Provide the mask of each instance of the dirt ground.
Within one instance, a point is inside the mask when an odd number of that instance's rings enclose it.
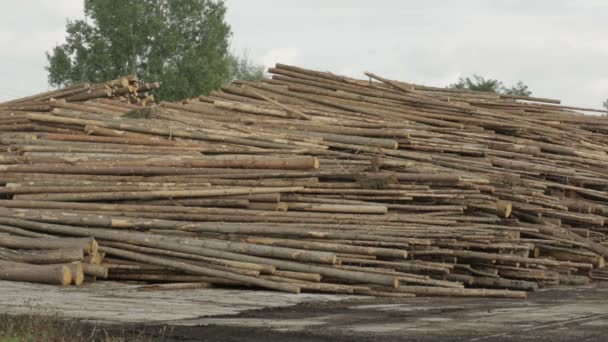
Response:
[[[366,299],[327,303],[305,303],[287,307],[256,310],[203,320],[190,326],[173,326],[171,332],[163,334],[167,341],[345,341],[465,341],[607,341],[608,330],[608,289],[591,288],[586,291],[576,290],[554,290],[538,292],[528,301],[519,301],[451,299],[381,300]],[[162,331],[163,325],[134,325],[128,328]]]
[[[187,307],[181,307],[190,313],[177,319],[156,320],[142,316],[125,316],[121,319],[109,320],[103,315],[97,321],[93,315],[81,323],[84,329],[104,330],[110,336],[124,336],[125,331],[145,332],[146,339],[172,341],[415,341],[606,341],[608,333],[608,283],[599,283],[585,287],[548,289],[532,293],[528,300],[516,300],[465,298],[419,298],[394,300],[360,297],[348,297],[313,295],[294,302],[291,296],[261,291],[210,290],[198,290],[185,294],[181,292],[165,292],[166,299],[185,296],[187,302],[192,302],[194,298],[206,298],[194,305],[204,314],[194,313]],[[237,310],[230,311],[213,309],[204,304],[214,300],[218,303],[230,302]],[[0,310],[11,312],[11,306],[0,299]],[[276,297],[279,305],[267,305],[270,297]],[[166,312],[171,311],[171,303],[167,301]],[[134,311],[139,310],[135,303],[130,303]],[[77,318],[65,310],[66,317]],[[259,298],[259,303],[255,304],[255,298]]]

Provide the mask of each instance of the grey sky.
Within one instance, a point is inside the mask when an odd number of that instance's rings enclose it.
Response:
[[[395,79],[431,85],[446,85],[459,77],[475,73],[502,80],[508,85],[523,80],[536,95],[560,98],[567,104],[597,107],[608,97],[608,0],[456,0],[452,1],[366,0],[227,0],[229,22],[233,29],[232,47],[236,53],[247,52],[251,60],[268,66],[277,62],[287,63],[359,77],[367,70]],[[63,40],[65,20],[82,16],[82,0],[31,0],[19,2],[7,1],[0,16],[0,76],[0,100],[47,89],[44,52]]]

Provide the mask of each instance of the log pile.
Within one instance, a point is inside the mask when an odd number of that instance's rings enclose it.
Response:
[[[93,279],[99,276],[103,279],[107,277],[107,268],[99,265],[101,261],[96,240],[92,238],[62,238],[30,232],[22,235],[14,234],[0,233],[0,280],[20,281],[67,286],[71,284],[78,286],[82,284],[86,277]]]
[[[269,70],[273,77],[258,83],[238,81],[208,95],[173,103],[163,102],[146,110],[146,116],[134,116],[125,101],[121,113],[106,111],[88,101],[77,104],[48,93],[3,106],[0,121],[7,122],[16,114],[21,122],[0,124],[0,194],[0,261],[8,279],[29,280],[27,268],[12,266],[14,262],[31,264],[55,260],[51,265],[78,260],[56,259],[68,250],[30,253],[26,247],[93,237],[100,247],[94,258],[97,272],[108,269],[108,279],[152,284],[144,290],[172,290],[218,286],[243,286],[290,292],[323,292],[395,297],[435,296],[478,296],[526,298],[526,292],[547,286],[585,284],[592,280],[608,279],[604,257],[608,252],[605,221],[608,213],[608,118],[580,114],[588,109],[563,106],[554,100],[429,87],[395,81],[369,73],[366,81],[280,64]],[[14,107],[19,103],[44,99],[53,109],[44,111]],[[2,238],[28,240],[27,244],[1,244]],[[109,104],[108,99],[97,99],[97,104]]]
[[[118,116],[123,115],[135,109],[139,109],[155,102],[154,97],[150,92],[160,87],[159,82],[147,83],[139,82],[137,76],[129,75],[113,80],[98,84],[82,83],[5,102],[0,104],[0,113],[3,117],[1,126],[17,125],[19,129],[25,130],[30,127],[24,125],[28,123],[23,114],[29,112],[47,112],[67,110],[114,115]],[[9,127],[1,127],[5,130]]]

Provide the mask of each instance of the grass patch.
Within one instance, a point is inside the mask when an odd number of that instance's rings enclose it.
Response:
[[[139,327],[119,326],[104,326],[80,322],[75,320],[67,320],[63,319],[57,315],[10,315],[0,314],[0,342],[37,342],[41,341],[50,342],[81,342],[90,341],[113,342],[133,341],[137,342],[152,341],[167,341],[172,333],[172,329],[164,327],[157,331],[145,330],[147,329]]]
[[[10,342],[17,341],[21,342],[38,341],[85,341],[84,337],[80,334],[81,332],[74,328],[70,322],[60,320],[57,316],[20,315],[18,316],[6,315],[0,315],[0,342]]]

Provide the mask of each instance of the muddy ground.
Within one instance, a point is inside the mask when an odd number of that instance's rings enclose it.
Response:
[[[101,331],[110,336],[121,337],[128,333],[145,331],[145,340],[187,341],[399,341],[608,341],[608,284],[600,283],[584,287],[548,289],[532,293],[528,300],[517,300],[466,298],[445,298],[383,299],[312,295],[303,300],[287,295],[265,292],[211,289],[188,292],[166,292],[149,300],[157,308],[164,298],[173,300],[166,302],[165,311],[172,314],[162,317],[170,319],[158,320],[158,315],[122,315],[119,309],[113,319],[107,312],[99,314],[100,319],[95,320],[95,307],[88,308],[92,313],[79,323],[83,329]],[[0,310],[17,313],[16,307],[0,297]],[[130,302],[133,311],[145,311],[145,297],[141,303]],[[64,310],[65,317],[73,319],[83,315]],[[273,297],[277,298],[275,305],[268,305]],[[71,291],[65,291],[67,301],[70,296]],[[180,316],[180,309],[189,311]],[[189,302],[194,307],[182,306]],[[192,307],[202,310],[193,312]]]
[[[528,304],[489,300],[485,301],[458,300],[450,299],[415,304],[407,300],[351,300],[344,302],[318,304],[306,303],[284,308],[261,309],[207,320],[200,325],[167,327],[162,325],[133,325],[108,327],[111,334],[119,334],[122,329],[144,329],[153,336],[168,341],[329,341],[417,341],[421,342],[442,341],[591,341],[602,342],[608,340],[608,302],[605,296],[598,298],[599,304],[588,303],[555,305],[554,293],[550,292],[534,296],[533,302]],[[568,301],[569,294],[560,293],[560,302]]]

